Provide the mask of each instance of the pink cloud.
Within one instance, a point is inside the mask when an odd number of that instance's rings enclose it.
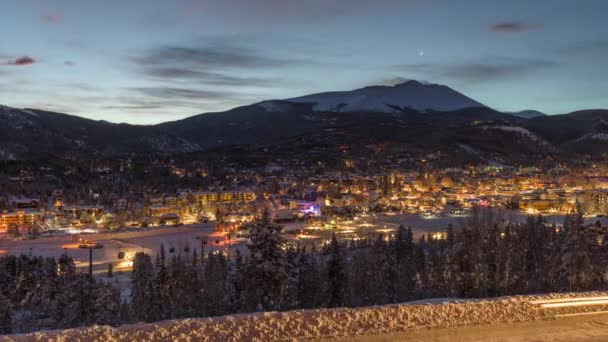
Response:
[[[11,61],[8,61],[1,64],[4,65],[17,66],[21,66],[30,65],[36,63],[36,60],[32,58],[27,56],[23,56]]]
[[[495,32],[504,32],[508,33],[525,31],[542,29],[544,25],[539,24],[520,22],[503,22],[494,25],[490,27],[490,31]]]

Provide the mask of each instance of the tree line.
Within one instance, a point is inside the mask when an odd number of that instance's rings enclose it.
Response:
[[[264,311],[381,305],[434,297],[479,298],[519,294],[606,289],[606,272],[608,264],[608,238],[598,239],[597,232],[585,226],[581,212],[567,215],[562,226],[549,225],[542,216],[527,219],[524,223],[501,223],[492,211],[476,211],[469,222],[461,227],[447,226],[445,238],[436,240],[429,234],[415,240],[412,229],[401,226],[393,236],[380,235],[355,241],[339,241],[334,234],[329,243],[319,246],[295,246],[284,241],[281,226],[272,222],[267,212],[251,224],[250,240],[244,253],[237,252],[231,259],[221,251],[198,256],[196,250],[167,256],[163,246],[155,258],[140,252],[134,259],[130,296],[121,299],[120,290],[110,283],[92,279],[76,271],[73,261],[65,255],[58,259],[27,256],[5,256],[0,259],[0,333],[23,332],[41,329],[74,327],[95,324],[117,325],[134,322],[152,322],[167,319],[191,318]]]

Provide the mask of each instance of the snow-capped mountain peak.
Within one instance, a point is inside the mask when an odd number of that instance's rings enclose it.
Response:
[[[371,86],[349,91],[327,92],[289,99],[287,101],[299,103],[313,103],[316,111],[351,112],[368,111],[375,112],[395,112],[410,109],[421,111],[451,111],[474,107],[485,107],[484,105],[446,86],[435,84],[422,83],[414,80],[410,80],[393,86]]]

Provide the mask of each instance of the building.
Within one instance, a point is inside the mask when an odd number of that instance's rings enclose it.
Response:
[[[211,192],[196,192],[192,194],[196,202],[202,206],[222,204],[241,203],[247,203],[255,201],[256,197],[255,193],[253,191],[245,190],[223,190],[225,191]]]
[[[289,200],[289,208],[297,213],[299,217],[305,217],[314,216],[316,217],[321,215],[321,209],[319,205],[315,202],[304,201],[298,200]]]
[[[176,224],[176,222],[179,222],[179,218],[177,209],[173,206],[163,205],[155,205],[150,207],[150,216],[154,221],[154,223],[161,225]]]
[[[40,203],[40,199],[34,198],[11,198],[10,201],[10,205],[13,209],[17,210],[18,209],[36,209],[38,208]]]
[[[20,231],[25,231],[33,227],[42,220],[42,213],[37,210],[25,209],[11,212],[7,212],[0,214],[0,233],[6,233],[11,226],[17,227]]]

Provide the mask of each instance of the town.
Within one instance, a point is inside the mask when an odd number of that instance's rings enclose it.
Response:
[[[73,160],[61,169],[54,165],[24,166],[8,162],[5,169],[11,171],[0,176],[0,233],[5,246],[9,240],[17,251],[25,250],[17,246],[33,239],[69,236],[94,240],[97,234],[130,233],[132,237],[140,233],[179,227],[206,227],[205,232],[237,244],[246,240],[248,224],[266,208],[273,220],[285,226],[286,238],[295,243],[324,244],[335,232],[340,240],[364,239],[375,233],[393,235],[399,225],[411,226],[417,236],[426,234],[441,239],[448,224],[457,224],[469,216],[474,207],[498,208],[511,222],[523,221],[525,217],[542,214],[552,223],[561,224],[564,216],[580,206],[586,215],[586,221],[601,235],[606,227],[608,208],[608,163],[597,160],[584,162],[568,167],[562,164],[518,167],[483,164],[444,168],[433,166],[433,155],[401,160],[408,166],[366,165],[365,169],[357,167],[362,162],[345,153],[345,157],[331,169],[318,160],[277,160],[251,167],[237,163],[221,166],[212,164],[208,161],[174,160],[161,157],[145,162],[128,158],[112,161],[89,160],[85,162]],[[395,160],[394,156],[385,154],[380,160]]]

